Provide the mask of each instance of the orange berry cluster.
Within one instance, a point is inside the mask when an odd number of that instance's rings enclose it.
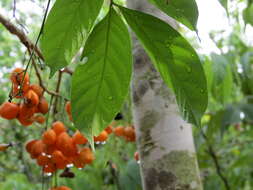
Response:
[[[97,142],[102,142],[107,140],[108,139],[108,135],[112,133],[113,132],[116,136],[123,137],[126,141],[130,142],[134,142],[136,137],[134,127],[130,126],[125,127],[121,126],[114,128],[113,127],[109,125],[106,129],[102,131],[99,135],[94,137],[94,141]],[[67,113],[70,121],[72,121],[71,107],[71,103],[69,100],[65,105],[65,110]]]
[[[120,126],[116,127],[113,130],[114,134],[119,137],[123,137],[126,141],[131,142],[135,142],[136,138],[136,136],[135,131],[133,126],[128,126],[126,127]]]
[[[0,107],[0,116],[5,119],[9,120],[16,119],[24,126],[28,126],[36,122],[42,124],[46,121],[42,114],[46,114],[48,111],[48,103],[43,95],[43,88],[36,84],[30,84],[29,80],[29,76],[27,73],[24,75],[25,71],[21,68],[15,68],[11,74],[10,79],[12,83],[12,87],[11,96],[15,98],[22,100],[18,103],[11,102],[7,102],[3,103]],[[41,114],[34,115],[39,112]]]
[[[52,128],[44,132],[40,140],[33,140],[27,143],[26,148],[27,152],[30,153],[31,158],[36,159],[38,165],[43,167],[43,171],[46,173],[53,173],[59,169],[65,169],[68,164],[72,164],[78,168],[83,168],[87,164],[91,164],[95,158],[90,148],[86,147],[82,147],[79,145],[84,145],[88,142],[86,138],[78,131],[71,137],[67,132],[65,127],[63,123],[59,121],[57,121],[52,124]]]

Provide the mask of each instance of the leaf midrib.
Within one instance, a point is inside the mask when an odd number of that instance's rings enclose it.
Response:
[[[106,39],[105,52],[105,56],[103,58],[103,65],[102,69],[101,76],[99,83],[98,88],[95,99],[95,101],[99,99],[100,98],[98,98],[102,87],[102,83],[104,79],[104,74],[106,69],[105,69],[107,64],[106,61],[108,52],[109,40],[109,36],[110,36],[109,34],[111,22],[111,10],[110,8],[108,15],[109,13],[108,17],[106,33]],[[94,110],[94,114],[93,119],[97,111],[97,106],[99,102],[98,100],[97,103],[95,105]]]

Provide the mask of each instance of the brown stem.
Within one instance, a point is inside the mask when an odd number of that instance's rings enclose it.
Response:
[[[62,71],[59,71],[58,74],[58,79],[56,87],[56,91],[55,89],[56,93],[59,93],[60,89],[60,87],[62,79]],[[57,111],[58,97],[55,97],[54,108],[53,112],[55,116],[56,113],[57,115],[58,109]]]
[[[223,182],[225,186],[226,190],[230,190],[230,185],[229,187],[228,179],[223,175],[222,168],[220,164],[217,156],[212,146],[209,142],[208,138],[205,133],[204,133],[202,129],[201,128],[201,133],[207,144],[208,148],[207,152],[208,152],[212,159],[215,165],[216,171],[219,176]]]
[[[2,23],[5,28],[11,33],[17,36],[22,43],[28,48],[26,49],[33,49],[31,50],[35,49],[34,50],[40,59],[44,60],[44,58],[39,48],[32,43],[28,38],[23,31],[18,28],[12,23],[2,15],[0,13],[0,23]]]
[[[66,73],[70,75],[74,74],[72,73],[74,72],[70,69],[66,67],[65,68],[61,70],[61,72]]]
[[[36,75],[39,81],[40,86],[42,87],[44,91],[51,95],[59,97],[63,97],[57,92],[51,91],[48,89],[46,87],[43,82],[42,78],[40,74],[40,72],[33,58],[32,63],[32,64],[35,70]],[[69,100],[65,98],[63,98],[66,100]]]
[[[33,49],[37,55],[40,59],[44,61],[44,58],[41,51],[37,46],[32,43],[30,39],[26,36],[26,34],[12,23],[6,18],[2,15],[0,13],[0,23],[2,23],[5,28],[11,33],[17,36],[23,45],[25,45],[29,51],[33,52]],[[63,72],[72,75],[73,73],[73,71],[72,70],[68,68],[65,68],[61,71]],[[43,24],[41,30],[41,32],[43,28]]]

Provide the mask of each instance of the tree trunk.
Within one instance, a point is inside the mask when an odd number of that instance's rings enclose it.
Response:
[[[193,138],[191,125],[185,122],[182,118],[179,112],[174,95],[170,89],[165,85],[158,73],[151,64],[150,60],[144,51],[140,46],[136,39],[134,39],[134,59],[135,63],[134,68],[134,74],[132,92],[133,90],[133,106],[134,122],[136,129],[138,150],[140,154],[140,162],[143,187],[144,190],[202,190]],[[172,22],[170,18],[166,17],[159,11],[147,3],[147,0],[128,0],[128,7],[134,9],[149,13],[161,17],[165,20]]]

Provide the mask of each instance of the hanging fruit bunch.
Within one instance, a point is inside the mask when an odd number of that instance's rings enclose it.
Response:
[[[43,95],[43,88],[36,84],[30,84],[29,75],[21,68],[17,68],[12,71],[10,78],[12,85],[12,89],[10,94],[11,100],[14,99],[18,102],[4,102],[0,107],[0,116],[5,119],[9,120],[16,119],[20,122],[21,125],[25,126],[29,126],[36,122],[42,125],[45,121],[45,117],[43,115],[48,112],[48,103]]]
[[[78,130],[74,135],[70,136],[67,132],[65,125],[61,121],[57,121],[52,124],[52,128],[44,132],[41,139],[32,140],[27,143],[26,148],[27,152],[30,153],[31,158],[37,160],[37,164],[42,167],[45,173],[53,173],[58,170],[65,169],[68,165],[72,164],[78,168],[82,168],[86,165],[92,163],[95,158],[91,150],[87,145],[87,140]]]
[[[73,166],[80,169],[85,167],[85,166],[93,163],[95,157],[84,134],[77,130],[72,134],[64,124],[62,121],[56,121],[52,123],[51,128],[47,129],[47,123],[44,131],[41,135],[41,139],[33,139],[28,142],[25,147],[31,158],[35,160],[38,166],[42,167],[43,173],[46,174],[56,174],[58,170],[63,170],[59,177],[66,177],[71,178],[75,176],[69,169]],[[39,85],[30,83],[29,75],[21,68],[16,68],[11,73],[10,78],[12,85],[9,102],[4,102],[0,107],[0,116],[5,119],[10,120],[17,119],[22,126],[29,126],[36,122],[40,124],[46,123],[44,115],[49,112],[49,106],[44,96],[44,89]],[[113,134],[117,137],[123,138],[128,142],[135,142],[135,131],[133,126],[120,126],[112,127],[116,124],[105,127],[98,136],[94,136],[93,139],[96,144],[104,144],[108,139],[110,134]],[[70,121],[73,120],[70,101],[67,101],[65,105],[65,110]],[[65,186],[59,186],[56,184],[49,190],[72,190]],[[0,144],[0,151],[4,151],[13,145],[11,144]],[[138,158],[136,154],[134,158]]]

